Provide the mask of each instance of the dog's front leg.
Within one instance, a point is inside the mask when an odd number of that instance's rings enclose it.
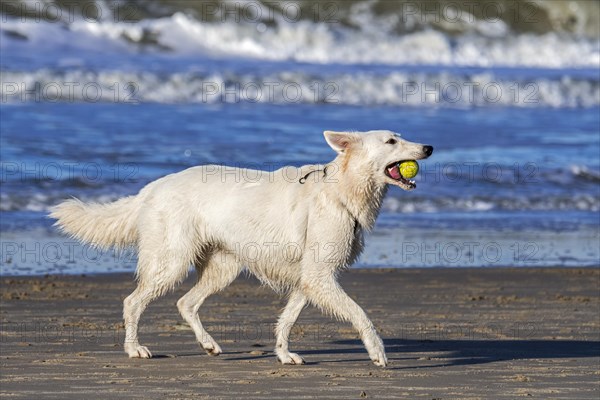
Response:
[[[303,285],[309,301],[314,304],[325,312],[330,313],[343,320],[351,322],[354,327],[358,332],[368,352],[371,359],[375,365],[385,367],[387,364],[387,359],[384,347],[383,342],[377,333],[375,327],[361,307],[343,290],[337,281],[334,273],[328,273],[323,276],[323,274],[316,280]]]
[[[300,364],[304,364],[304,361],[298,354],[289,352],[288,345],[290,332],[300,313],[306,304],[306,297],[300,292],[299,291],[291,293],[291,294],[288,302],[278,321],[276,328],[276,345],[275,352],[280,362],[284,364],[292,364],[296,365]]]

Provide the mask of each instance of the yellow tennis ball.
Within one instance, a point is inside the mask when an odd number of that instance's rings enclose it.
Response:
[[[399,166],[400,174],[401,172],[402,177],[410,179],[415,177],[418,174],[419,168],[418,162],[410,160],[412,161],[405,161],[400,163]]]

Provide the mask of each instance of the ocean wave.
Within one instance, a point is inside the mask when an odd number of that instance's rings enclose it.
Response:
[[[600,49],[596,41],[582,38],[574,39],[551,32],[543,35],[524,34],[495,38],[472,35],[453,37],[435,30],[428,30],[400,35],[391,35],[385,31],[369,30],[357,30],[321,23],[302,21],[295,23],[282,23],[276,27],[250,26],[228,23],[201,23],[184,13],[176,13],[172,17],[155,21],[145,21],[132,32],[128,32],[131,28],[124,30],[117,24],[107,28],[107,35],[111,35],[114,30],[121,31],[120,35],[143,37],[139,32],[152,31],[158,43],[166,48],[182,53],[213,52],[219,54],[274,60],[291,60],[301,62],[328,64],[336,63],[347,64],[425,65],[477,66],[518,66],[552,68],[579,67],[594,67],[600,65]],[[85,31],[87,27],[79,27]]]
[[[542,107],[565,108],[595,107],[600,105],[600,81],[596,78],[562,76],[538,78],[511,78],[488,72],[455,73],[445,72],[422,72],[400,71],[384,73],[363,72],[328,74],[286,71],[262,74],[254,72],[188,72],[166,73],[115,71],[102,71],[75,69],[60,71],[49,69],[41,69],[33,71],[0,71],[2,103],[41,102],[111,102],[128,103],[145,102],[168,103],[224,103],[319,104],[368,105],[471,107]]]
[[[3,23],[3,49],[44,54],[47,48],[110,52],[144,51],[169,52],[174,55],[194,54],[322,64],[429,65],[494,67],[591,68],[600,66],[600,44],[596,37],[565,32],[558,29],[539,32],[509,26],[510,21],[499,19],[492,22],[473,17],[471,22],[458,21],[440,25],[431,19],[423,23],[413,22],[420,27],[408,29],[405,20],[401,29],[396,25],[405,19],[399,9],[393,9],[391,15],[376,14],[372,2],[357,2],[345,11],[335,23],[314,19],[288,20],[280,12],[267,21],[260,19],[250,21],[200,17],[189,10],[158,13],[161,17],[124,21],[115,18],[93,19],[79,17],[71,21],[51,22],[9,17]],[[265,4],[256,2],[260,6],[269,8]]]
[[[385,199],[383,206],[384,211],[396,213],[424,213],[447,212],[475,212],[498,211],[551,211],[555,210],[566,211],[583,211],[596,212],[600,211],[600,198],[587,194],[580,194],[569,197],[565,196],[515,197],[497,197],[477,196],[464,198],[452,197],[419,197],[415,198],[395,197],[390,196]]]
[[[183,12],[202,22],[222,22],[228,20],[240,23],[258,22],[272,25],[284,20],[289,22],[306,20],[333,23],[355,28],[367,25],[381,26],[392,32],[409,32],[432,29],[455,34],[475,31],[489,34],[503,32],[496,24],[512,31],[539,33],[555,32],[576,34],[581,36],[596,37],[600,29],[600,4],[586,0],[572,0],[532,1],[522,4],[513,0],[479,0],[476,4],[468,2],[449,2],[445,0],[333,0],[326,2],[319,0],[286,0],[282,1],[248,0],[208,0],[200,2],[163,0],[90,0],[66,4],[61,0],[45,0],[41,3],[33,3],[29,0],[12,0],[6,2],[1,11],[8,16],[55,22],[71,22],[75,19],[85,19],[91,21],[104,21],[111,20],[129,22],[168,17]]]
[[[472,212],[501,211],[550,211],[554,210],[567,211],[581,211],[596,212],[600,211],[600,198],[589,194],[578,194],[571,196],[559,196],[501,197],[477,196],[464,197],[440,196],[432,197],[408,196],[396,197],[392,195],[386,197],[382,209],[387,212],[398,213]],[[38,212],[48,212],[50,208],[64,199],[64,193],[54,192],[38,192],[33,194],[11,193],[0,193],[0,211],[5,212],[23,211]],[[117,200],[121,195],[114,193],[107,193],[94,195],[90,193],[86,195],[78,195],[83,201],[102,202],[109,202]]]
[[[600,182],[600,171],[594,171],[586,166],[574,165],[571,167],[571,171],[574,176],[580,179],[591,182],[598,183]]]
[[[25,211],[34,212],[49,212],[51,207],[66,199],[64,193],[54,192],[39,192],[25,195],[20,193],[0,193],[0,211],[5,212]],[[103,194],[94,196],[76,196],[82,200],[102,203],[115,201],[123,196],[115,194]]]

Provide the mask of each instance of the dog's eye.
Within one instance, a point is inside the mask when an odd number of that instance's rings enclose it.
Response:
[[[392,138],[391,138],[385,142],[387,143],[385,144],[389,144],[393,145],[397,143],[397,140]]]

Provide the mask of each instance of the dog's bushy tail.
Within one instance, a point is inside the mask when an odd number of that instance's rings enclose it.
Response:
[[[65,201],[52,208],[49,216],[57,220],[54,225],[72,237],[96,247],[102,248],[117,247],[122,248],[136,243],[138,237],[137,222],[137,217],[139,213],[139,200],[134,196],[129,196],[110,203],[85,203],[77,199],[73,199]]]

